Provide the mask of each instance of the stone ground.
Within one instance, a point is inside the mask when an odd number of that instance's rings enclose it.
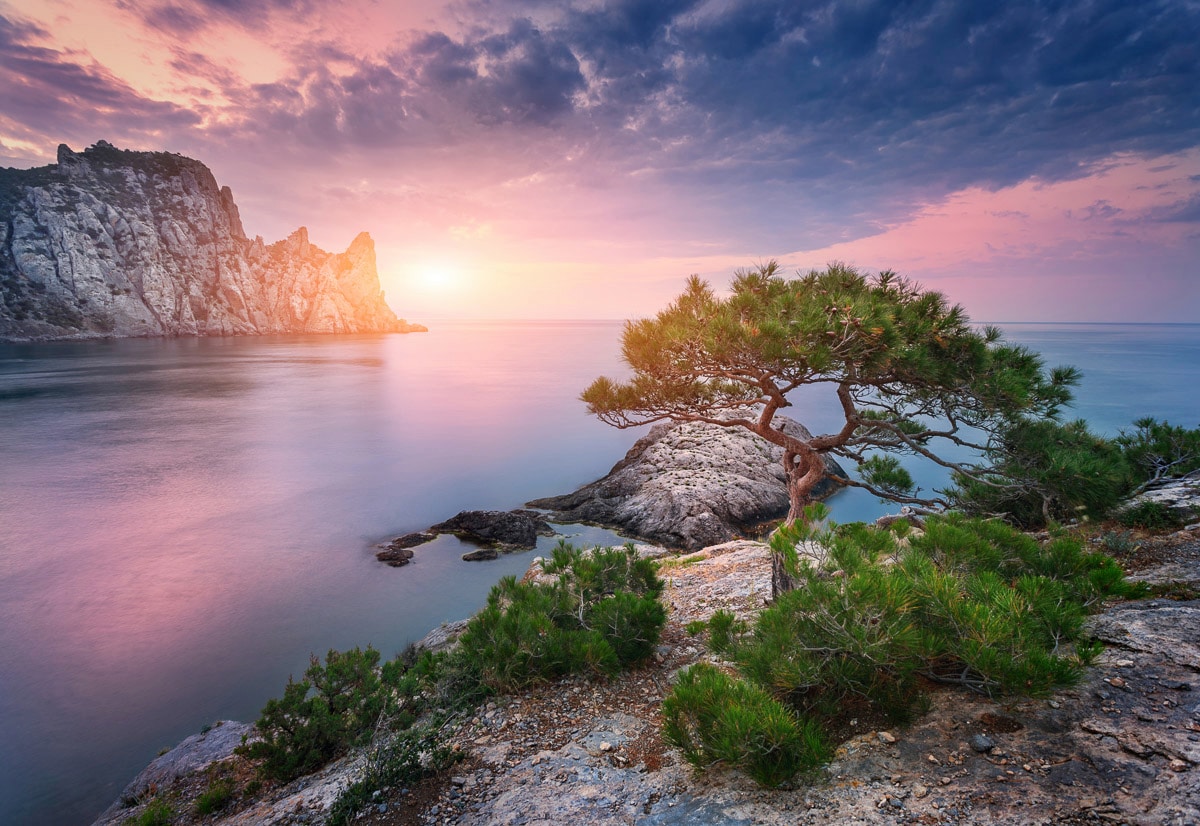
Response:
[[[770,564],[765,545],[740,540],[668,561],[661,571],[671,611],[656,660],[609,683],[568,680],[490,703],[462,723],[453,739],[466,757],[449,771],[407,789],[388,789],[355,823],[538,826],[563,823],[686,826],[693,824],[1118,824],[1200,826],[1200,529],[1143,544],[1121,559],[1134,576],[1155,583],[1162,597],[1113,605],[1090,621],[1092,630],[1108,647],[1080,685],[1046,699],[997,702],[950,689],[934,691],[931,711],[909,728],[885,730],[869,719],[845,721],[846,739],[830,765],[786,789],[763,790],[739,773],[718,768],[697,775],[661,740],[659,708],[677,670],[706,657],[702,642],[688,635],[683,626],[722,607],[747,616],[758,610],[770,592]],[[189,821],[240,825],[319,823],[340,789],[358,775],[353,756],[224,816]],[[194,775],[179,781],[184,799],[205,786]],[[237,765],[216,764],[205,771],[238,772]],[[138,810],[129,809],[106,822],[119,823]]]
[[[769,561],[764,545],[736,541],[681,558],[662,570],[672,611],[657,662],[604,685],[572,680],[491,704],[462,728],[455,740],[469,757],[444,776],[382,799],[360,822],[367,824],[485,824],[529,826],[569,823],[680,826],[687,824],[935,824],[1200,824],[1200,600],[1159,598],[1116,605],[1092,620],[1093,631],[1108,647],[1080,685],[1047,699],[998,702],[952,690],[934,692],[931,712],[905,730],[878,731],[865,720],[820,775],[768,792],[733,771],[711,770],[698,776],[662,743],[658,709],[675,670],[705,657],[701,643],[689,637],[682,626],[721,607],[752,614],[769,594]],[[1193,596],[1200,583],[1200,533],[1193,531],[1156,544],[1144,557],[1153,567],[1134,573],[1151,581],[1173,581],[1175,596]]]

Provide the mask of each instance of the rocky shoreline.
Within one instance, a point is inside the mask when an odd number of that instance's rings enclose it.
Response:
[[[682,555],[654,545],[637,545],[638,554],[659,558],[669,619],[653,660],[606,683],[569,679],[489,702],[444,730],[449,742],[464,757],[454,768],[407,788],[384,788],[355,822],[383,826],[443,824],[528,826],[563,823],[684,825],[701,824],[1088,824],[1102,823],[1174,826],[1200,821],[1200,524],[1165,537],[1135,536],[1119,560],[1131,576],[1155,588],[1154,598],[1111,604],[1090,619],[1088,629],[1107,647],[1079,685],[1046,698],[990,699],[946,688],[933,690],[930,711],[905,729],[882,729],[870,719],[852,720],[832,763],[777,790],[763,790],[738,772],[716,768],[698,775],[661,738],[660,705],[680,668],[713,658],[685,626],[723,609],[749,619],[765,605],[771,591],[770,549],[762,542],[740,538]],[[207,768],[220,764],[249,777],[252,768],[232,752],[247,724],[224,721],[154,760],[94,825],[125,824],[149,789],[191,801],[207,786]],[[235,813],[185,820],[225,826],[322,823],[339,794],[365,771],[366,752],[358,751],[309,776],[238,802]],[[1200,514],[1200,483],[1185,480],[1144,494],[1185,514]],[[435,650],[452,643],[466,621],[435,629],[419,645]],[[538,559],[525,576],[540,576]]]
[[[717,769],[698,776],[660,739],[659,707],[677,669],[711,657],[683,626],[722,607],[747,617],[759,610],[770,591],[769,549],[761,542],[740,540],[679,557],[648,545],[638,551],[662,557],[669,619],[658,653],[649,664],[604,684],[573,679],[493,701],[458,723],[449,737],[466,759],[448,772],[406,789],[388,789],[358,822],[378,824],[551,824],[573,820],[594,824],[787,824],[852,823],[1065,824],[1120,823],[1162,826],[1200,821],[1200,532],[1197,528],[1145,543],[1153,567],[1139,569],[1140,553],[1123,560],[1133,577],[1160,584],[1185,599],[1153,598],[1115,604],[1090,619],[1090,629],[1108,647],[1080,685],[1047,698],[994,701],[950,689],[934,692],[931,711],[907,729],[879,730],[864,720],[819,775],[770,792],[759,788],[741,774]],[[271,793],[236,814],[203,822],[226,824],[319,824],[340,790],[358,777],[364,757],[359,753]],[[162,756],[125,792],[128,797],[171,766],[184,765],[191,771],[175,782],[184,788],[198,776],[179,754],[206,737],[214,744],[209,760],[230,759],[214,735],[223,725]],[[458,628],[443,628],[429,635],[427,646],[446,645]],[[121,824],[131,811],[116,807],[96,824]]]

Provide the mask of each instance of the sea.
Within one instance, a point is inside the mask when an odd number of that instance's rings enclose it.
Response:
[[[449,536],[417,549],[414,563],[394,570],[375,561],[375,545],[469,509],[510,509],[538,497],[564,493],[605,474],[646,429],[614,429],[589,416],[578,395],[596,375],[626,376],[620,357],[621,321],[435,322],[429,334],[129,340],[0,345],[0,824],[89,824],[157,753],[220,719],[249,720],[319,653],[370,644],[389,657],[436,626],[474,613],[499,577],[520,573],[557,540],[544,539],[538,549],[482,563],[461,562],[466,546]],[[1069,417],[1086,418],[1097,431],[1113,436],[1141,415],[1194,427],[1200,424],[1200,325],[1000,323],[1008,339],[1043,353],[1049,365],[1074,364],[1085,374]],[[837,426],[831,397],[808,393],[786,412],[819,432]],[[830,499],[834,520],[869,519],[892,510],[858,490]],[[620,543],[623,538],[597,529],[564,524],[562,536],[583,545]],[[936,474],[917,481],[936,487]]]

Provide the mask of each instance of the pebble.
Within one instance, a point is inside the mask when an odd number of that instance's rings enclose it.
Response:
[[[975,734],[970,738],[969,743],[970,747],[975,751],[979,753],[986,753],[996,746],[994,742],[988,735],[981,734]]]
[[[887,731],[880,731],[877,735],[881,743],[888,744],[892,744],[896,743],[897,739],[893,734]]]

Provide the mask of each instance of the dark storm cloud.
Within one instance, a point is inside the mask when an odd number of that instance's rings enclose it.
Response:
[[[91,138],[99,133],[128,135],[192,126],[200,121],[196,114],[173,104],[144,98],[122,81],[88,61],[87,65],[70,54],[30,44],[46,33],[36,27],[0,16],[0,96],[3,101],[0,113],[28,130],[62,139],[69,135]]]
[[[521,19],[502,32],[483,35],[469,42],[455,41],[440,33],[423,34],[402,51],[380,60],[351,59],[339,54],[336,59],[352,64],[349,72],[334,74],[328,70],[326,56],[308,49],[294,76],[285,82],[251,87],[251,97],[241,101],[248,112],[257,112],[258,124],[247,123],[247,128],[259,128],[263,117],[276,128],[310,145],[329,148],[360,146],[369,147],[454,143],[474,129],[503,125],[545,127],[573,111],[572,97],[586,87],[575,55],[561,42],[547,38],[529,22]]]
[[[507,7],[513,18],[496,28],[457,39],[441,32],[422,33],[384,63],[361,64],[354,77],[337,82],[310,100],[321,113],[339,112],[354,105],[343,95],[365,95],[384,121],[394,124],[419,112],[429,126],[460,108],[478,123],[551,126],[592,147],[620,141],[639,167],[724,186],[747,174],[776,181],[865,188],[901,185],[948,189],[971,185],[999,187],[1036,175],[1053,180],[1084,174],[1090,164],[1122,151],[1163,155],[1200,143],[1200,10],[1178,1],[1071,0],[993,4],[931,0],[839,0],[821,3],[769,2],[698,3],[693,0],[625,0],[550,14],[527,2],[486,5],[492,20]],[[344,120],[334,131],[347,141],[382,139],[374,127],[357,134]],[[383,84],[358,77],[374,73],[396,77]],[[521,15],[532,9],[542,12],[537,27]],[[399,116],[400,99],[387,100],[402,85],[404,117]]]
[[[1200,24],[1200,14],[1178,3],[1101,2],[1014,4],[854,2],[804,8],[781,2],[770,16],[761,2],[718,15],[681,20],[672,30],[682,62],[673,83],[677,97],[710,116],[709,139],[778,132],[775,160],[792,164],[800,177],[818,174],[823,167],[864,178],[943,181],[947,186],[1008,184],[1034,173],[1056,178],[1078,173],[1080,165],[1118,151],[1169,152],[1195,145],[1200,134]]]
[[[584,89],[585,84],[577,59],[565,43],[545,36],[528,21],[516,21],[506,33],[483,39],[478,45],[486,58],[487,76],[478,78],[470,99],[472,109],[483,123],[528,123],[544,125],[573,108],[572,97]]]
[[[727,0],[638,0],[569,4],[515,0],[485,0],[457,8],[473,26],[458,32],[410,32],[386,55],[349,54],[346,46],[312,41],[295,45],[290,74],[269,85],[242,87],[190,50],[177,50],[176,69],[218,83],[235,106],[222,121],[222,137],[266,134],[317,149],[492,143],[495,127],[528,131],[528,142],[545,141],[548,160],[558,144],[612,176],[635,168],[695,188],[757,196],[784,209],[798,190],[818,200],[858,200],[842,207],[843,215],[873,211],[870,199],[914,200],[967,186],[1000,187],[1036,176],[1055,181],[1086,174],[1092,165],[1120,152],[1160,155],[1200,146],[1200,7],[1184,0],[1032,0],[997,3],[939,0]],[[195,122],[194,116],[169,104],[146,101],[90,63],[32,47],[11,22],[3,34],[9,117],[58,133],[60,121],[91,117],[86,108],[129,109],[134,119],[158,112],[168,125]],[[123,0],[125,7],[161,29],[190,38],[216,20],[254,27],[276,13],[300,20],[323,0]]]

